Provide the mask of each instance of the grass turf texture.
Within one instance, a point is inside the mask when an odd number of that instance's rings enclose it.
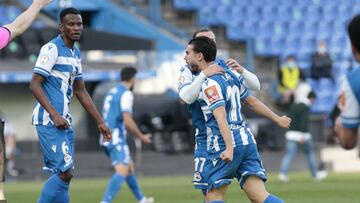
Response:
[[[268,191],[282,198],[287,202],[292,203],[326,203],[331,202],[358,203],[360,199],[360,195],[359,191],[360,185],[360,173],[356,174],[330,174],[328,178],[321,182],[314,182],[307,173],[291,173],[289,183],[281,183],[276,178],[276,174],[270,175],[267,184],[266,184]],[[202,197],[200,191],[193,189],[190,176],[175,176],[173,177],[141,177],[139,180],[145,194],[155,198],[156,203],[202,203]],[[106,186],[108,179],[75,179],[71,182],[70,198],[72,203],[99,203]],[[43,183],[42,181],[21,181],[15,182],[5,183],[4,188],[8,202],[13,203],[31,203],[36,202],[41,190]],[[227,192],[225,201],[228,203],[249,202],[244,194],[239,188],[237,182],[234,181]],[[124,184],[114,203],[136,203],[136,201],[126,184]]]

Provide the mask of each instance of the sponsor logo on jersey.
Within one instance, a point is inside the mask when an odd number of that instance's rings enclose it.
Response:
[[[206,96],[210,102],[210,103],[214,103],[212,102],[219,100],[217,99],[221,99],[220,98],[219,94],[215,86],[211,86],[207,88],[206,87],[205,92],[204,90]]]

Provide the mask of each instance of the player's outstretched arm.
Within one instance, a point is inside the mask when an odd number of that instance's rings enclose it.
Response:
[[[247,88],[253,91],[259,91],[260,89],[260,84],[259,80],[257,76],[251,72],[247,70],[242,66],[235,60],[231,58],[226,61],[226,65],[233,70],[237,72],[243,76],[245,83]]]
[[[58,113],[49,101],[42,88],[42,84],[45,79],[44,77],[34,72],[30,83],[30,89],[37,100],[41,105],[49,114],[56,127],[60,129],[65,129],[69,128],[69,124],[65,118],[58,114]]]
[[[219,127],[220,132],[224,140],[226,147],[225,151],[221,154],[221,157],[225,162],[232,161],[233,157],[233,141],[232,139],[230,130],[227,124],[225,107],[223,106],[221,106],[213,110],[213,113]]]
[[[75,80],[74,85],[74,92],[79,101],[84,108],[95,120],[98,126],[98,128],[100,132],[104,138],[104,141],[108,141],[111,140],[111,134],[110,130],[106,124],[97,110],[94,104],[85,87],[85,84],[83,80]]]
[[[179,91],[179,96],[185,103],[190,104],[191,104],[196,101],[199,96],[202,84],[206,79],[206,78],[216,74],[220,74],[224,72],[224,69],[217,65],[213,64],[208,67],[202,71],[200,73],[196,78],[194,81],[193,81],[188,85],[182,87]],[[192,80],[192,74],[190,73],[189,74],[180,76],[186,78],[185,80]],[[191,71],[188,70],[184,70],[189,72]]]
[[[150,144],[151,142],[151,135],[149,134],[143,134],[138,127],[133,118],[131,114],[132,113],[126,112],[122,112],[123,116],[125,127],[129,132],[139,139],[145,144]]]
[[[42,8],[52,1],[53,0],[34,0],[30,7],[21,14],[11,23],[4,26],[5,27],[10,30],[11,35],[11,39],[12,39],[21,34],[30,27],[30,26]]]
[[[270,109],[262,102],[260,100],[253,96],[248,96],[245,100],[245,104],[253,111],[258,114],[263,116],[269,119],[275,123],[280,127],[285,128],[289,128],[290,126],[291,120],[289,117],[285,116],[281,116],[281,117],[275,113]]]

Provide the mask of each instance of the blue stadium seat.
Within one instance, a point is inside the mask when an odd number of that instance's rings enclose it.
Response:
[[[321,15],[320,11],[320,7],[316,6],[310,6],[306,7],[306,18],[319,19]]]

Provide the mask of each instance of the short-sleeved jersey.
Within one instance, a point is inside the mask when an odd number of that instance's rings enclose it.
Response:
[[[66,46],[60,35],[42,47],[35,65],[33,72],[42,76],[46,79],[42,82],[42,87],[51,104],[60,115],[67,119],[71,125],[71,115],[69,111],[69,107],[73,93],[73,86],[74,80],[82,80],[83,78],[80,54],[80,50],[77,48],[71,49]],[[33,112],[32,123],[35,125],[46,125],[50,122],[52,122],[48,112],[43,108],[38,101]]]
[[[111,144],[126,143],[126,130],[124,125],[123,114],[125,112],[132,113],[133,99],[133,95],[131,91],[127,89],[127,87],[122,84],[119,84],[109,90],[105,97],[102,112],[103,117],[106,123],[112,131],[118,131],[118,133],[113,134]],[[106,145],[109,143],[103,143],[101,135],[100,137],[100,144]]]
[[[342,109],[341,113],[341,117],[342,125],[346,128],[357,128],[360,124],[360,107],[359,109],[360,101],[360,69],[354,69],[346,75],[346,76],[342,82],[340,98],[340,105]]]
[[[208,152],[215,153],[225,150],[225,144],[220,132],[217,122],[212,112],[217,108],[221,106],[225,106],[227,122],[231,131],[234,147],[242,145],[246,145],[256,143],[254,138],[250,131],[247,128],[241,113],[241,101],[243,101],[250,95],[243,83],[240,82],[238,77],[235,73],[228,69],[224,74],[211,76],[203,83],[201,92],[199,96],[199,101],[206,120],[206,126],[210,128],[211,132],[208,136]]]
[[[9,43],[11,35],[10,31],[8,29],[4,27],[0,27],[0,50],[7,46],[8,42]]]

